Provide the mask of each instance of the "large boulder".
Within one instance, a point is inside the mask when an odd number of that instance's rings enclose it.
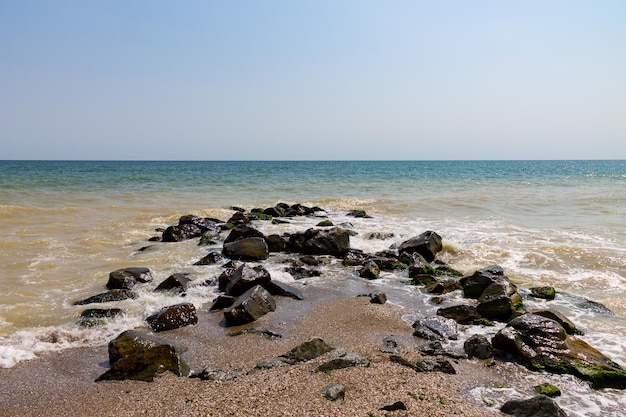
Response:
[[[229,325],[240,325],[249,323],[276,309],[276,304],[274,299],[269,292],[259,285],[256,285],[237,298],[233,305],[224,312],[224,317]]]
[[[476,271],[471,275],[461,278],[460,282],[463,289],[464,297],[478,299],[486,288],[490,285],[494,283],[499,279],[504,276],[503,268],[497,265],[493,265]]]
[[[336,257],[341,257],[345,255],[350,248],[349,233],[346,229],[334,227],[330,229],[309,229],[302,233],[296,233],[291,235],[289,239],[289,250],[311,255],[332,255]]]
[[[107,289],[130,289],[136,285],[136,283],[144,283],[151,282],[153,279],[150,269],[143,267],[128,267],[130,268],[119,269],[110,273],[107,285]]]
[[[568,336],[564,328],[557,322],[545,317],[533,314],[525,314],[512,320],[492,338],[494,348],[513,354],[523,361],[532,369],[571,374],[590,382],[594,388],[626,388],[626,370],[580,339],[574,336]]]
[[[245,263],[241,265],[230,274],[227,281],[221,281],[220,289],[224,291],[227,295],[236,296],[240,296],[251,288],[257,285],[265,286],[271,279],[269,272],[264,267],[259,265],[254,267],[252,267]],[[225,270],[223,274],[228,273]]]
[[[188,366],[180,356],[184,348],[171,345],[165,341],[149,335],[131,329],[122,333],[108,344],[110,369],[95,380],[136,380],[150,382],[159,374],[168,371],[178,376],[188,376],[190,371]]]
[[[437,253],[442,250],[442,238],[435,231],[427,231],[417,236],[405,241],[398,247],[398,251],[411,254],[416,253],[420,254],[427,262],[431,262],[434,260]]]
[[[233,259],[248,260],[254,261],[255,260],[266,260],[269,256],[269,249],[265,240],[261,237],[251,237],[247,238],[243,238],[230,242],[224,244],[223,247],[222,253],[226,256]]]
[[[195,325],[198,321],[196,310],[194,305],[190,303],[182,303],[162,308],[156,313],[148,317],[146,320],[151,329],[156,332],[170,330],[190,325]]]

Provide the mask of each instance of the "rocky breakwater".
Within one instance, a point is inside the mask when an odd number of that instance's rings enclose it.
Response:
[[[458,361],[467,358],[517,360],[535,370],[572,374],[591,383],[594,388],[626,388],[626,371],[574,335],[579,330],[565,317],[549,309],[527,312],[518,289],[496,264],[465,275],[437,259],[437,254],[444,248],[441,236],[433,231],[426,231],[384,251],[371,254],[350,246],[350,235],[357,233],[351,226],[335,227],[329,219],[301,232],[266,235],[254,226],[255,222],[270,221],[275,224],[287,223],[294,216],[324,216],[324,210],[298,205],[279,204],[265,209],[238,210],[226,221],[187,215],[180,218],[178,225],[168,227],[151,241],[172,242],[198,238],[200,245],[223,241],[221,250],[213,250],[194,265],[220,264],[224,270],[211,285],[217,285],[218,295],[209,310],[223,314],[225,327],[247,325],[276,310],[276,297],[304,298],[299,288],[273,279],[263,263],[276,253],[287,258],[285,270],[296,278],[320,276],[318,266],[337,262],[363,279],[375,281],[383,270],[407,278],[407,284],[417,286],[434,295],[432,302],[442,302],[450,293],[460,293],[466,302],[438,309],[437,315],[418,318],[412,326],[421,359],[408,359],[402,355],[393,339],[384,340],[391,362],[410,367],[417,372],[442,372],[454,374],[455,368],[446,356]],[[148,334],[125,332],[109,344],[109,352],[125,351],[109,357],[111,369],[97,379],[139,379],[149,381],[159,373],[169,370],[180,376],[189,376],[189,369],[180,356],[182,350]],[[151,283],[151,274],[147,268],[130,268],[111,273],[116,279],[110,278],[109,291],[76,303],[81,304],[136,298],[134,287]],[[198,323],[198,318],[193,304],[184,303],[169,306],[148,318],[147,323],[153,332],[165,331]],[[317,366],[318,371],[333,366],[368,366],[368,359],[349,349],[325,346],[323,340],[313,339],[298,347],[296,351],[320,348],[327,355],[333,352],[327,365]],[[463,341],[464,351],[454,351],[446,347],[448,342],[463,337],[456,324],[476,327],[477,332],[495,322],[507,324],[491,341],[479,333]],[[195,283],[183,274],[173,274],[154,290],[182,294]],[[249,372],[300,362],[298,354],[292,352],[260,364]],[[235,378],[242,373],[229,370],[206,369],[193,375],[204,379]],[[387,297],[383,292],[369,294],[372,303],[384,303]],[[330,391],[344,392],[334,385],[326,390],[327,397],[336,397]],[[366,237],[385,240],[390,234],[382,233]],[[348,214],[356,217],[370,217],[357,210]],[[555,293],[543,288],[536,295]],[[121,341],[130,347],[120,348]]]

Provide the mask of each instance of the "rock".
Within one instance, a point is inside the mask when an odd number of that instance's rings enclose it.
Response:
[[[112,368],[95,381],[108,380],[123,380],[127,379],[151,382],[157,374],[170,371],[179,376],[188,376],[189,368],[179,355],[185,348],[171,345],[160,339],[134,330],[130,330],[122,333],[108,344],[109,360]]]
[[[320,227],[330,227],[334,226],[333,222],[330,220],[326,219],[321,221],[315,226]]]
[[[242,375],[242,369],[228,370],[219,369],[211,367],[208,367],[197,373],[194,373],[189,376],[191,378],[197,378],[201,380],[212,381],[219,381],[217,382],[232,380],[237,378]]]
[[[393,354],[400,354],[401,350],[399,342],[394,338],[390,336],[383,338],[381,350],[382,353]]]
[[[372,261],[368,261],[359,271],[359,275],[361,278],[370,279],[376,279],[380,276],[380,271],[379,267],[376,262]]]
[[[157,286],[154,291],[159,292],[172,291],[181,294],[185,293],[187,291],[188,285],[191,281],[185,274],[181,273],[176,273],[171,275]]]
[[[343,261],[343,266],[357,266],[364,265],[365,261],[369,259],[369,256],[365,254],[360,250],[354,249],[349,249],[345,255]]]
[[[386,240],[391,239],[395,236],[393,232],[370,232],[372,233],[368,233],[363,237],[368,240]]]
[[[320,276],[321,272],[318,270],[301,267],[291,267],[284,270],[292,275],[295,280],[299,280],[301,279]]]
[[[224,316],[229,325],[239,325],[249,323],[272,311],[274,311],[276,307],[275,301],[269,292],[259,285],[256,285],[237,298],[234,304],[224,312]]]
[[[451,374],[456,374],[456,371],[452,365],[449,360],[442,358],[438,359],[432,360],[420,360],[416,361],[413,367],[416,372],[439,372]]]
[[[499,410],[506,414],[512,415],[516,417],[567,417],[567,415],[553,400],[546,396],[542,395],[538,395],[529,399],[523,400],[508,400]]]
[[[333,401],[343,400],[345,395],[345,387],[340,384],[332,383],[324,387],[321,391],[328,400]]]
[[[417,372],[440,372],[452,374],[456,374],[456,371],[452,365],[448,360],[443,358],[434,360],[419,360],[414,363],[408,360],[401,356],[397,355],[391,355],[390,360],[395,363],[412,368]]]
[[[127,289],[114,289],[109,291],[95,295],[86,299],[74,302],[74,305],[83,305],[95,303],[102,303],[120,301],[127,299],[135,299],[138,297],[134,292]]]
[[[209,307],[209,311],[217,311],[225,309],[231,307],[234,303],[236,299],[236,297],[225,295],[218,295],[218,296],[213,302],[210,308]]]
[[[418,351],[423,355],[430,356],[446,356],[455,359],[466,359],[467,355],[462,351],[457,348],[444,348],[440,341],[429,341],[423,344],[418,347]]]
[[[330,229],[309,229],[305,232],[292,234],[289,239],[289,250],[311,255],[332,255],[336,257],[340,257],[344,256],[350,247],[349,234],[347,230],[340,228],[334,227]]]
[[[237,210],[227,221],[227,224],[230,225],[234,226],[246,224],[250,223],[250,219],[241,211]]]
[[[146,321],[152,330],[155,332],[170,330],[190,325],[195,325],[198,321],[196,310],[194,305],[190,303],[182,303],[162,308],[156,313],[148,317]]]
[[[118,317],[123,314],[123,310],[116,308],[109,309],[88,309],[83,311],[80,316],[79,321],[79,325],[86,327],[92,327],[101,324],[105,319]]]
[[[246,224],[239,224],[231,229],[229,234],[224,241],[225,244],[233,242],[240,239],[257,237],[261,238],[265,237],[263,233],[251,226]]]
[[[555,298],[556,292],[554,287],[547,286],[543,286],[541,287],[533,287],[529,288],[530,291],[532,296],[536,298],[544,299],[549,300],[554,300]]]
[[[380,407],[379,410],[388,411],[408,410],[407,409],[406,405],[403,401],[399,400],[395,400],[391,402]]]
[[[398,252],[417,253],[424,257],[427,262],[431,262],[434,260],[437,253],[442,250],[442,239],[438,234],[432,231],[426,231],[418,236],[403,242],[398,248]]]
[[[455,279],[447,279],[449,280],[434,282],[426,285],[426,292],[433,294],[445,294],[457,290],[461,288],[460,282]]]
[[[514,313],[522,307],[522,299],[517,291],[517,287],[509,281],[507,277],[498,277],[494,282],[485,288],[478,300],[477,312],[483,317],[494,320],[508,321]]]
[[[273,331],[266,329],[248,328],[250,329],[245,329],[233,332],[228,335],[232,337],[238,336],[244,334],[259,334],[265,338],[269,340],[273,340],[278,339],[283,337],[282,335]]]
[[[226,284],[224,285],[223,290],[227,295],[236,296],[240,296],[251,288],[258,285],[264,286],[270,282],[271,278],[269,272],[264,267],[259,265],[251,268],[249,265],[244,263],[240,266],[229,276]],[[221,284],[219,289],[222,289]]]
[[[288,352],[279,357],[286,363],[292,365],[297,363],[304,362],[314,359],[333,350],[335,348],[324,341],[324,340],[318,337],[314,337],[297,346]]]
[[[553,385],[548,383],[544,383],[544,384],[535,385],[533,388],[538,394],[545,395],[552,398],[556,397],[561,395],[561,390],[557,387]]]
[[[269,249],[267,244],[263,238],[259,237],[252,237],[250,238],[243,238],[224,244],[222,252],[224,255],[230,258],[244,260],[266,260],[269,256]]]
[[[351,210],[345,215],[357,218],[372,218],[364,211],[366,210],[358,209],[354,209],[356,210]]]
[[[287,250],[287,242],[284,238],[277,234],[271,234],[273,235],[266,236],[265,239],[269,252],[281,252]]]
[[[162,234],[161,240],[164,242],[178,242],[202,236],[202,229],[198,226],[194,224],[178,224],[180,225],[168,226]]]
[[[271,295],[276,296],[280,296],[289,297],[298,300],[304,300],[304,296],[300,290],[283,282],[269,280],[271,281],[261,284]]]
[[[224,258],[222,254],[214,251],[209,253],[201,259],[195,263],[193,264],[196,265],[212,265],[217,263],[223,260]]]
[[[585,333],[578,329],[574,323],[569,320],[566,316],[562,314],[557,311],[551,310],[533,310],[529,313],[542,316],[548,318],[557,322],[564,328],[567,334],[572,335],[581,335]]]
[[[387,302],[387,298],[385,293],[381,291],[375,291],[370,294],[369,295],[370,299],[370,303],[379,304],[384,304]]]
[[[455,340],[458,338],[458,334],[457,323],[451,319],[439,316],[432,316],[430,317],[422,318],[414,322],[412,326],[414,330],[414,336],[429,340],[446,340],[450,339]]]
[[[343,348],[337,348],[332,351],[332,358],[325,362],[317,366],[314,370],[314,372],[324,372],[356,366],[368,367],[370,363],[368,359],[353,351]]]
[[[107,289],[130,289],[135,286],[136,283],[146,283],[152,281],[153,279],[151,272],[148,268],[140,267],[131,267],[129,268],[119,269],[110,273],[107,285]]]
[[[477,311],[475,306],[464,304],[441,308],[437,310],[437,315],[455,320],[458,323],[462,324],[466,324],[471,323],[481,318]]]
[[[464,297],[478,299],[487,287],[495,282],[501,277],[503,276],[503,270],[499,265],[495,265],[475,271],[472,275],[461,278],[460,282],[463,289]]]
[[[525,314],[512,320],[492,338],[493,347],[513,354],[524,362],[532,369],[571,374],[590,382],[594,388],[626,388],[626,370],[583,341],[574,336],[568,336],[564,328],[556,321],[534,314]]]
[[[468,338],[464,343],[464,350],[467,355],[470,359],[474,357],[480,359],[487,359],[492,358],[494,354],[494,349],[490,342],[484,335],[476,334]]]

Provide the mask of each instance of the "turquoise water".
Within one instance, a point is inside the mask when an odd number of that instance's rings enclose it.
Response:
[[[493,264],[500,264],[518,286],[552,285],[565,294],[602,302],[616,315],[599,315],[577,308],[567,296],[558,297],[553,306],[590,331],[584,339],[620,363],[626,366],[626,161],[612,161],[187,161],[0,161],[0,306],[0,366],[9,367],[47,351],[105,343],[126,328],[142,325],[144,317],[172,300],[146,290],[134,303],[121,304],[128,314],[98,329],[82,330],[75,323],[82,309],[71,303],[103,291],[109,271],[128,266],[147,266],[154,272],[156,284],[173,272],[185,272],[198,282],[219,275],[219,268],[192,266],[210,249],[189,241],[174,245],[154,244],[152,250],[139,253],[157,228],[175,224],[181,215],[191,214],[228,219],[233,205],[249,208],[274,206],[278,201],[323,207],[335,224],[349,220],[360,234],[351,239],[351,246],[370,252],[386,249],[426,230],[435,230],[444,238],[444,250],[439,257],[461,271],[468,272]],[[422,293],[402,285],[403,276],[391,274],[373,284],[398,294],[398,304],[415,305]],[[320,220],[303,218],[279,228],[266,222],[258,226],[265,233],[305,230]],[[195,286],[185,299],[201,307],[216,297],[211,287]],[[626,405],[609,395],[598,400],[617,405],[579,415],[615,415],[612,410]],[[277,260],[267,262],[274,280],[294,281]],[[370,241],[362,237],[372,231],[393,232],[392,240]],[[355,219],[346,216],[348,209],[365,209],[373,219]],[[310,283],[325,285],[323,277]],[[419,314],[431,313],[426,305]]]

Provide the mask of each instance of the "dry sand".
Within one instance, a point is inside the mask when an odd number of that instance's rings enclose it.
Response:
[[[247,333],[232,337],[227,335],[240,328],[226,328],[221,321],[222,313],[200,312],[198,325],[161,333],[157,336],[190,347],[183,356],[193,369],[200,370],[209,365],[221,369],[243,369],[244,373],[260,362],[274,358],[313,336],[321,337],[329,343],[356,351],[371,361],[370,366],[343,369],[325,373],[312,373],[315,362],[260,371],[231,380],[219,382],[180,377],[166,372],[151,383],[131,381],[93,381],[108,368],[107,346],[64,350],[8,369],[0,369],[0,416],[7,416],[327,416],[485,416],[502,414],[475,403],[466,393],[471,388],[500,382],[504,376],[498,374],[497,366],[489,368],[479,361],[461,360],[454,362],[457,375],[438,373],[418,373],[407,367],[390,362],[389,355],[381,352],[382,338],[393,335],[400,343],[404,356],[413,360],[420,355],[415,351],[420,339],[413,338],[410,324],[401,318],[407,312],[389,303],[383,305],[371,304],[366,297],[350,297],[327,290],[305,288],[306,301],[277,298],[278,310],[243,328],[264,328],[282,334],[282,338],[270,340],[259,334]],[[346,391],[344,401],[328,401],[320,391],[330,383],[344,384]],[[409,409],[402,411],[380,411],[381,406],[401,399]]]

